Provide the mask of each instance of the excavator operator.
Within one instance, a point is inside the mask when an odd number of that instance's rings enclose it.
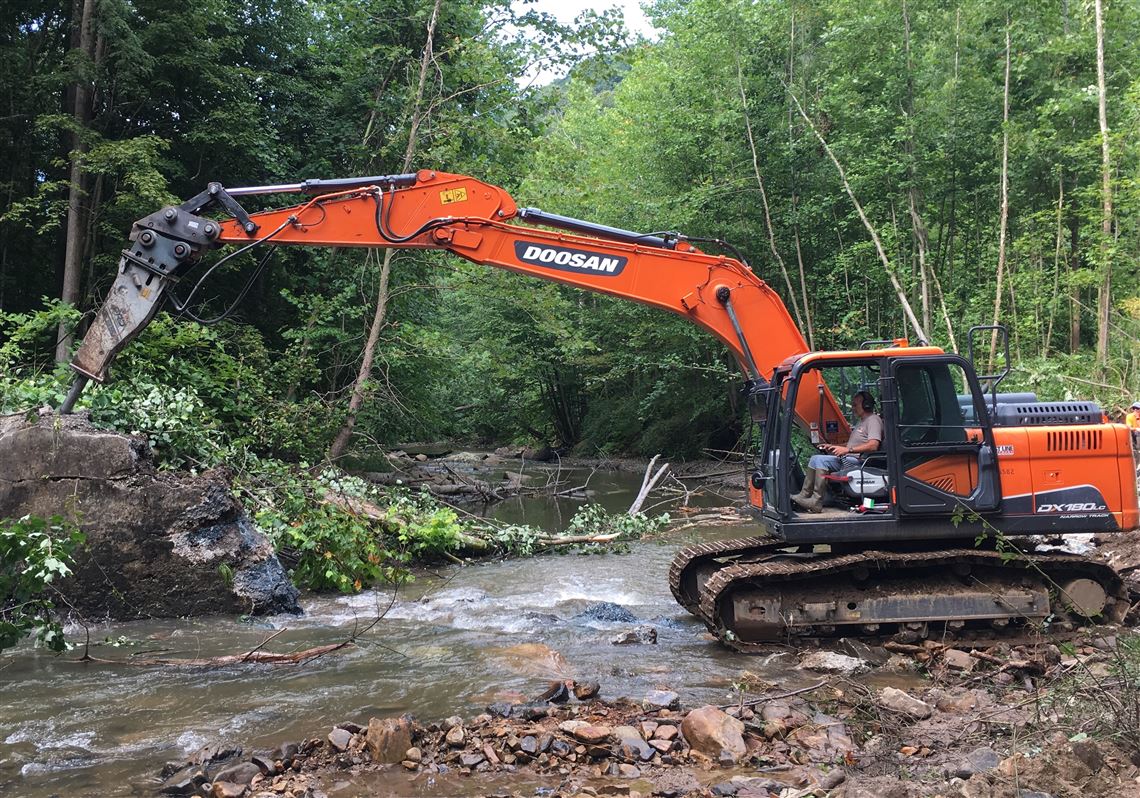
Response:
[[[819,446],[821,453],[812,456],[809,461],[803,486],[799,493],[791,497],[792,502],[801,509],[814,513],[821,512],[826,483],[825,475],[841,468],[858,464],[860,456],[877,451],[881,445],[884,433],[883,421],[875,411],[875,399],[868,391],[858,391],[852,396],[851,405],[858,422],[853,429],[845,445],[824,444]]]

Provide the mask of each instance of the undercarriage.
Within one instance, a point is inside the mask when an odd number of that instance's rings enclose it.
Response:
[[[1081,556],[1054,552],[1041,554],[976,548],[944,548],[921,550],[871,550],[839,554],[824,546],[793,546],[760,536],[702,544],[680,551],[670,568],[670,587],[679,603],[700,618],[722,643],[741,651],[795,638],[866,637],[911,641],[924,638],[966,638],[1029,634],[1060,635],[1089,622],[1119,622],[1130,607],[1122,579],[1108,566]]]

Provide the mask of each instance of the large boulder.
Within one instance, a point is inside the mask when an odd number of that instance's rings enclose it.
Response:
[[[693,710],[686,715],[681,724],[681,731],[694,752],[714,762],[725,764],[737,764],[748,752],[743,738],[744,726],[742,722],[728,715],[716,707],[710,705]]]
[[[29,514],[43,517],[62,516],[76,523],[86,534],[86,543],[75,555],[74,574],[57,585],[69,604],[84,616],[127,619],[241,612],[255,614],[299,612],[298,595],[264,534],[256,529],[232,494],[228,472],[218,468],[199,475],[157,471],[148,445],[140,439],[94,428],[81,416],[49,416],[29,422],[24,415],[0,416],[0,520]]]

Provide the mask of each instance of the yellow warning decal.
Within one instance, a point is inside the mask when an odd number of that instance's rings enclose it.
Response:
[[[447,189],[440,192],[440,196],[441,204],[445,205],[468,200],[466,187],[459,187],[457,188]]]

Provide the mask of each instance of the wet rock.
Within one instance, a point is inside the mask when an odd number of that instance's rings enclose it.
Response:
[[[648,693],[642,701],[642,706],[648,710],[671,709],[679,709],[680,705],[680,698],[678,694],[672,691],[658,690],[653,690]]]
[[[341,752],[346,751],[351,743],[353,735],[348,730],[340,728],[335,728],[327,737],[329,743],[336,751]]]
[[[486,760],[483,753],[479,752],[471,752],[469,753],[464,753],[460,755],[460,762],[463,767],[475,767]]]
[[[461,747],[465,744],[466,738],[465,730],[462,726],[456,725],[447,731],[445,738],[447,745],[453,747]]]
[[[966,652],[956,649],[946,649],[942,655],[943,662],[948,669],[965,673],[971,672],[975,668],[976,660]]]
[[[366,744],[374,762],[392,764],[402,761],[407,750],[412,747],[412,723],[406,715],[399,718],[370,719],[366,737]]]
[[[538,753],[539,749],[537,738],[531,735],[527,735],[521,739],[517,750],[530,756],[534,756]]]
[[[587,725],[574,729],[572,733],[575,738],[583,743],[596,745],[605,742],[610,736],[612,732],[611,728],[607,726],[586,724]]]
[[[515,705],[508,702],[494,702],[486,707],[487,713],[493,717],[500,717],[505,718],[510,717],[514,709]],[[446,725],[451,719],[449,718],[443,725],[444,730],[450,730],[453,725]],[[462,719],[458,719],[460,724]]]
[[[355,735],[364,731],[365,731],[366,727],[351,721],[344,721],[336,724],[335,728],[344,729]]]
[[[879,707],[917,719],[927,719],[933,714],[933,708],[928,704],[896,688],[886,687],[880,693],[878,699]]]
[[[617,741],[616,748],[618,755],[629,761],[651,761],[657,752],[642,737],[638,729],[631,726],[619,726],[614,729],[613,734]]]
[[[878,645],[872,646],[856,638],[841,638],[837,644],[842,652],[877,667],[887,663],[891,653]]]
[[[573,691],[576,699],[580,701],[586,701],[594,698],[600,693],[600,684],[595,681],[588,681],[584,682],[574,682]]]
[[[526,721],[535,721],[547,717],[550,711],[547,706],[532,704],[520,704],[513,707],[512,714]]]
[[[553,735],[549,733],[544,733],[538,737],[537,743],[539,751],[544,753],[550,750],[554,740],[555,739]]]
[[[199,786],[207,782],[207,774],[197,766],[190,766],[179,771],[170,776],[159,788],[159,792],[164,795],[181,796],[186,796],[195,794]]]
[[[299,745],[296,743],[283,743],[271,752],[269,756],[275,761],[282,761],[288,763],[296,756],[299,750]]]
[[[255,755],[249,760],[259,768],[263,776],[274,776],[279,772],[276,762],[272,757],[263,755]]]
[[[232,747],[221,744],[219,745],[209,745],[202,748],[191,757],[186,764],[190,764],[209,765],[223,762],[227,760],[240,757],[243,752],[241,747]]]
[[[1105,761],[1104,756],[1095,740],[1086,738],[1086,739],[1075,740],[1070,743],[1071,750],[1076,757],[1089,768],[1091,772],[1095,773],[1104,767]]]
[[[250,762],[244,762],[225,768],[214,775],[213,781],[217,782],[220,781],[243,785],[247,785],[256,777],[261,775],[261,771],[258,766]]]
[[[714,706],[709,705],[693,710],[687,714],[682,722],[681,731],[686,740],[694,751],[713,761],[719,761],[723,752],[727,753],[734,764],[746,755],[746,748],[743,738],[744,726],[742,722],[729,716]]]
[[[723,782],[713,785],[711,788],[712,795],[718,798],[729,798],[738,794],[739,790],[737,785],[731,782]]]
[[[992,748],[982,747],[971,752],[961,761],[956,765],[947,769],[949,775],[966,780],[978,773],[984,773],[995,769],[1001,764],[1001,758]]]
[[[569,699],[569,693],[565,681],[553,681],[548,687],[536,700],[541,702],[543,701],[553,703],[566,703]]]
[[[645,625],[640,625],[631,630],[624,631],[611,639],[611,644],[616,645],[634,645],[638,644],[649,645],[657,645],[657,632],[654,627]]]
[[[869,664],[862,659],[830,651],[817,651],[809,654],[802,659],[798,667],[805,670],[811,670],[816,672],[849,675],[863,672],[869,669]]]
[[[246,795],[248,788],[246,785],[223,781],[214,780],[210,794],[211,798],[241,798]]]
[[[299,612],[298,595],[264,534],[256,529],[232,493],[229,473],[219,468],[197,475],[157,471],[150,448],[141,439],[95,429],[82,415],[46,418],[32,423],[19,415],[0,417],[0,518],[73,514],[87,540],[74,557],[73,575],[54,584],[71,608],[84,616],[126,619],[216,614]]]

